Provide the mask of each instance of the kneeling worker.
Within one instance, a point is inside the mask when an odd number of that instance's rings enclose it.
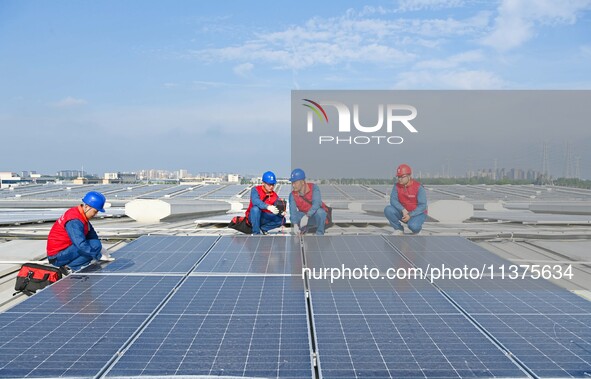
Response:
[[[267,234],[269,230],[279,227],[284,224],[284,209],[280,209],[275,205],[279,198],[274,188],[277,181],[274,172],[268,171],[262,175],[262,185],[256,186],[251,189],[250,203],[246,211],[245,216],[249,221],[252,226],[252,235]]]
[[[304,234],[308,231],[316,230],[316,235],[324,235],[325,227],[328,222],[327,217],[328,208],[322,201],[319,187],[311,183],[307,183],[305,173],[302,169],[297,168],[292,171],[290,179],[293,190],[289,197],[290,215],[290,219],[296,233]]]
[[[108,261],[114,260],[102,246],[97,234],[89,221],[99,212],[104,212],[104,207],[106,200],[105,196],[101,192],[91,191],[86,194],[82,200],[83,203],[66,211],[54,224],[49,233],[47,243],[47,254],[49,262],[53,265],[59,267],[66,265],[75,272],[93,260]]]
[[[412,179],[412,172],[410,166],[402,163],[397,169],[396,177],[397,181],[392,190],[390,198],[390,205],[385,207],[384,213],[390,224],[395,230],[400,235],[404,234],[404,228],[401,222],[405,223],[414,235],[420,232],[427,215],[427,200],[425,188],[419,182]]]

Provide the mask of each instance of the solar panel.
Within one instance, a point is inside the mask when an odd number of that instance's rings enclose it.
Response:
[[[119,350],[147,317],[143,314],[58,313],[26,313],[11,312],[0,314],[0,376],[9,378],[40,377],[93,377]]]
[[[523,279],[489,279],[476,281],[472,280],[437,282],[453,300],[519,359],[540,377],[583,377],[591,375],[591,302],[543,280]]]
[[[386,270],[392,267],[408,266],[408,264],[384,239],[379,236],[349,236],[304,236],[304,248],[307,266],[311,268],[321,268],[323,267],[332,268],[344,266],[350,268],[361,268],[365,266],[378,269],[384,274]]]
[[[38,293],[34,296],[6,311],[8,313],[94,313],[98,314],[113,313],[131,314],[129,313],[148,314],[156,308],[180,280],[179,276],[151,276],[87,275],[73,274]]]
[[[377,289],[359,289],[355,282],[349,284],[353,291],[345,291],[342,284],[333,284],[329,291],[314,280],[310,280],[314,328],[320,373],[324,377],[388,377],[392,378],[411,377],[527,377],[524,371],[513,362],[479,330],[426,281],[386,281],[390,286],[390,291],[385,290],[383,280]]]
[[[302,260],[301,249],[298,238],[279,236],[260,238],[254,238],[247,236],[223,237],[200,263],[195,270],[196,273],[243,273],[266,274],[288,274],[301,275]]]
[[[382,278],[390,267],[408,270],[445,263],[446,267],[509,263],[460,237],[304,236],[302,247],[294,236],[163,237],[146,235],[115,252],[116,262],[88,267],[84,272],[73,274],[0,315],[0,377],[71,377],[165,375],[260,377],[358,377],[528,377],[586,377],[591,375],[591,303],[544,280],[499,280],[486,277],[476,280],[437,280],[434,285],[419,278],[393,279]],[[301,280],[302,262],[310,269],[375,267],[380,275],[374,280],[337,279],[332,282],[313,277]]]
[[[287,276],[212,276],[208,277],[189,277],[147,328],[140,335],[109,372],[107,376],[162,375],[187,375],[255,377],[312,377],[311,355],[303,281]]]
[[[245,185],[241,185],[235,184],[231,185],[224,186],[219,189],[215,191],[210,193],[203,197],[205,199],[230,199],[235,196],[236,196],[250,186]]]
[[[93,377],[112,358],[170,292],[179,281],[180,277],[133,277],[111,276],[87,276],[74,274],[58,282],[5,312],[0,315],[0,377],[42,377],[75,376]]]
[[[218,237],[208,236],[201,236],[191,237],[187,236],[177,237],[149,236],[143,236],[121,248],[113,255],[117,260],[107,265],[98,266],[94,265],[86,268],[81,272],[88,273],[92,272],[105,273],[178,273],[187,274],[215,242]]]
[[[436,237],[424,236],[385,236],[386,240],[390,243],[408,259],[415,266],[426,270],[428,266],[441,268],[443,265],[450,268],[465,267],[482,269],[483,265],[494,265],[495,267],[504,264],[510,264],[510,262],[493,254],[481,247],[462,237],[450,236],[440,236]]]
[[[465,264],[482,269],[482,265],[494,264],[495,268],[493,277],[487,276],[477,279],[442,279],[434,281],[460,308],[534,373],[540,377],[583,377],[591,375],[591,302],[567,291],[543,279],[522,278],[525,269],[518,270],[519,275],[513,279],[509,278],[511,262],[499,258],[469,241],[456,237],[409,237],[399,238],[387,237],[406,257],[419,267],[444,263],[449,267],[460,267]],[[505,276],[501,277],[500,265],[505,265]]]
[[[591,314],[583,315],[569,315],[561,314],[557,315],[539,314],[509,314],[499,315],[491,314],[489,315],[475,315],[476,319],[520,360],[534,371],[537,376],[541,378],[573,377],[578,378],[585,378],[591,376]]]
[[[527,377],[524,371],[512,361],[483,333],[479,330],[428,281],[419,279],[389,280],[381,276],[373,280],[338,279],[334,281],[310,278],[309,282],[313,321],[320,373],[324,377],[469,377],[482,376],[505,377]],[[339,267],[358,268],[364,265],[379,268],[382,273],[390,267],[407,268],[411,266],[380,236],[340,236],[336,237],[304,237],[306,260],[310,268]]]

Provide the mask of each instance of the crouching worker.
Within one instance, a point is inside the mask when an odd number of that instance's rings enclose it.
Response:
[[[390,198],[390,205],[385,207],[384,213],[390,224],[395,229],[395,234],[400,235],[404,235],[404,226],[400,222],[405,223],[413,234],[418,234],[421,230],[427,216],[427,199],[425,190],[419,182],[412,179],[412,172],[411,167],[405,164],[401,164],[397,169],[396,175],[397,181],[392,190]]]
[[[284,225],[285,206],[278,207],[279,203],[286,203],[280,200],[274,189],[276,182],[276,177],[273,172],[268,171],[263,174],[262,179],[263,184],[252,188],[249,205],[246,211],[245,216],[249,221],[252,226],[252,235],[267,234],[270,230]]]
[[[322,201],[320,191],[318,187],[312,183],[307,183],[304,170],[298,168],[293,170],[290,177],[293,190],[289,195],[290,220],[296,234],[304,234],[308,232],[315,232],[316,235],[324,235],[326,225],[328,224],[327,216],[328,208]]]
[[[47,254],[49,263],[57,267],[68,266],[71,270],[76,271],[88,264],[93,260],[108,261],[114,260],[102,246],[97,234],[89,221],[99,212],[104,212],[104,207],[106,199],[104,195],[99,192],[91,191],[86,194],[82,200],[83,203],[66,211],[54,224],[49,233],[47,243]]]

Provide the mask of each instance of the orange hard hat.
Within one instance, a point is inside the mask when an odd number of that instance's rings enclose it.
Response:
[[[402,165],[399,165],[396,172],[396,176],[399,177],[405,175],[411,175],[412,173],[411,167],[409,165],[405,164],[400,164]]]

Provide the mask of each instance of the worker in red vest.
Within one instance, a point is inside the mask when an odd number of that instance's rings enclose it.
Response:
[[[104,212],[104,207],[106,200],[105,196],[101,192],[91,191],[86,194],[82,200],[81,204],[66,211],[54,224],[49,233],[47,243],[47,256],[50,264],[58,267],[67,266],[75,272],[93,260],[106,261],[112,261],[114,260],[102,246],[97,234],[89,221],[99,212]]]
[[[327,222],[327,206],[322,202],[320,190],[317,185],[305,181],[306,178],[305,173],[302,169],[297,168],[292,171],[290,178],[293,190],[289,196],[290,220],[296,234],[303,234],[314,231],[316,235],[324,235],[325,229]]]
[[[262,176],[262,185],[256,186],[251,189],[250,203],[246,211],[245,217],[247,218],[252,226],[252,235],[267,234],[269,230],[279,227],[284,224],[285,209],[279,209],[276,205],[280,199],[274,189],[277,180],[275,174],[270,171],[266,171]]]
[[[390,205],[385,207],[384,213],[390,224],[395,230],[396,234],[404,235],[404,227],[401,222],[406,224],[414,235],[420,232],[427,216],[427,200],[425,188],[419,182],[412,179],[412,169],[406,164],[401,164],[397,169],[396,175],[397,181],[392,190],[390,198]]]

